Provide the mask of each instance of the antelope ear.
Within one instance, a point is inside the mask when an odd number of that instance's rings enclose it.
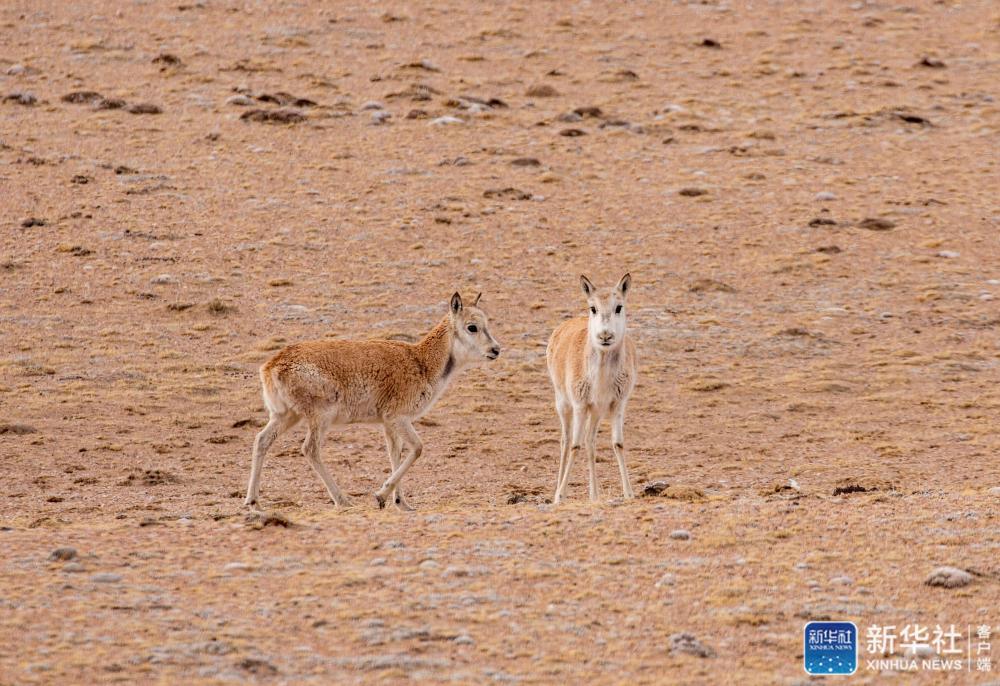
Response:
[[[585,275],[580,275],[580,281],[582,289],[586,296],[589,298],[593,295],[596,290],[593,284]]]
[[[458,292],[455,292],[451,298],[450,305],[451,310],[452,314],[458,314],[463,308],[462,298]]]
[[[627,295],[631,285],[631,278],[630,273],[626,273],[621,279],[618,284],[617,289],[621,294],[623,298]]]
[[[472,304],[473,307],[476,307],[478,304],[482,295],[482,293],[478,293],[473,303]]]

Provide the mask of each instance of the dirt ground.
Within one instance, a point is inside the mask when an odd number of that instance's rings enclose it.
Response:
[[[0,683],[459,683],[802,684],[803,624],[817,618],[871,625],[1000,625],[999,362],[1000,10],[995,2],[897,2],[373,3],[158,1],[13,2],[0,9]],[[332,431],[323,457],[355,507],[336,510],[299,452],[301,431],[278,440],[263,476],[262,507],[292,523],[247,521],[242,505],[253,437],[265,419],[256,368],[282,345],[307,338],[418,336],[442,317],[453,290],[481,298],[504,352],[498,363],[465,372],[418,428],[426,450],[404,481],[417,512],[378,511],[371,495],[389,472],[381,432],[371,426]],[[561,320],[585,312],[577,274],[611,286],[626,269],[634,276],[628,323],[642,362],[625,430],[634,488],[667,482],[661,493],[623,502],[606,426],[599,437],[602,502],[588,503],[584,466],[577,462],[565,504],[552,507],[559,434],[543,357],[548,334]],[[963,671],[896,674],[895,682],[984,684],[1000,679],[968,663]],[[972,584],[946,590],[923,582],[941,564],[971,571]],[[862,667],[849,683],[884,684],[894,672]]]

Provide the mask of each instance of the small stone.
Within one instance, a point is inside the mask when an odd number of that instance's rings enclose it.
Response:
[[[240,106],[249,106],[254,104],[254,100],[246,95],[235,95],[228,98],[225,103],[229,105]]]
[[[20,75],[26,72],[27,68],[22,64],[19,63],[11,65],[6,71],[6,74],[11,76]]]
[[[704,658],[714,657],[715,651],[704,645],[693,635],[689,633],[684,632],[671,635],[669,639],[671,652],[683,653],[693,655]]]
[[[587,135],[585,131],[575,128],[568,128],[560,131],[558,135],[565,137],[578,137]]]
[[[223,571],[230,572],[251,572],[256,570],[256,567],[250,564],[239,562],[232,562],[227,564],[223,567]]]
[[[574,123],[578,122],[583,121],[583,116],[578,113],[573,111],[562,114],[558,118],[559,121],[567,123]]]
[[[51,561],[68,561],[77,557],[78,553],[76,549],[72,547],[60,547],[51,552],[48,559]]]
[[[460,634],[453,639],[453,643],[460,645],[474,645],[474,640],[467,634]]]
[[[875,231],[883,231],[891,229],[897,225],[894,222],[880,218],[867,218],[858,223],[859,228]]]
[[[526,92],[527,97],[556,97],[560,95],[558,91],[552,86],[548,84],[541,84],[530,87]]]
[[[46,220],[35,217],[30,217],[21,221],[21,226],[24,228],[29,228],[37,226],[46,226]]]
[[[381,557],[373,558],[369,563],[370,566],[385,566],[387,563],[387,558]]]
[[[696,197],[705,195],[709,192],[704,189],[692,187],[686,187],[688,188],[683,188],[679,191],[679,195],[686,197]]]
[[[150,279],[150,284],[157,285],[175,284],[177,281],[176,277],[169,274],[162,274],[157,276]]]
[[[273,676],[278,674],[278,669],[268,661],[256,658],[246,658],[237,663],[237,667],[250,673],[259,676]]]
[[[542,165],[539,160],[532,157],[523,157],[512,160],[510,164],[517,167],[538,167]]]
[[[1000,486],[994,486],[996,487],[991,487],[987,492],[993,495],[1000,496]]]
[[[368,101],[362,105],[360,109],[363,111],[380,110],[384,110],[384,105],[377,101]]]
[[[504,188],[494,188],[483,191],[483,198],[501,198],[522,201],[532,199],[532,194],[513,187],[508,187]]]
[[[951,259],[959,257],[960,253],[956,251],[939,251],[937,254],[938,257]]]
[[[85,566],[78,562],[70,562],[62,567],[62,571],[68,573],[79,573],[85,571]]]
[[[954,588],[963,587],[972,583],[974,577],[966,571],[958,568],[947,566],[942,566],[933,570],[924,583],[929,586],[933,586],[947,588]]]
[[[99,573],[91,576],[91,581],[95,583],[117,583],[121,581],[123,577],[119,574],[111,573]]]
[[[836,585],[846,585],[848,586],[853,584],[853,580],[847,576],[838,576],[830,578],[830,583]]]
[[[152,63],[156,64],[171,65],[175,66],[181,64],[180,58],[175,55],[168,53],[160,53],[157,57],[153,58]]]
[[[679,529],[673,531],[669,534],[670,538],[676,540],[688,540],[692,537],[689,531],[683,529]]]
[[[423,569],[436,569],[440,567],[439,563],[432,559],[428,559],[423,561],[418,566]]]
[[[659,496],[669,485],[667,481],[654,481],[646,484],[642,491],[642,496],[647,497]]]
[[[118,98],[103,98],[94,104],[96,110],[113,110],[125,108],[127,104],[125,100]]]
[[[466,123],[463,120],[453,116],[444,116],[433,119],[429,123],[430,125],[435,126],[440,126],[458,124],[462,124]]]
[[[267,123],[292,124],[301,122],[306,120],[306,116],[300,112],[292,109],[281,109],[273,110],[253,109],[245,112],[240,116],[240,120]]]
[[[815,200],[820,201],[832,201],[837,199],[837,196],[833,192],[825,191],[820,191],[815,196]]]
[[[6,101],[14,102],[21,105],[30,106],[37,104],[37,97],[31,93],[23,92],[15,92],[8,95],[3,99]]]
[[[61,100],[68,103],[75,104],[91,104],[101,100],[103,96],[99,93],[92,91],[74,91],[62,96]]]
[[[655,588],[660,588],[666,586],[671,586],[675,585],[676,581],[676,576],[671,573],[665,573],[655,584]]]
[[[158,114],[162,113],[162,109],[157,105],[150,103],[138,103],[127,107],[127,112],[134,114]]]
[[[391,112],[382,110],[372,112],[371,117],[372,122],[374,125],[378,125],[387,123],[392,116]]]
[[[917,124],[931,126],[931,122],[927,118],[907,112],[896,112],[893,116],[898,119],[907,123]]]

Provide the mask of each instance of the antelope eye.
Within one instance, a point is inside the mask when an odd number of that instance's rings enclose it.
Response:
[[[475,324],[471,324],[466,327],[468,332],[471,333],[476,333],[478,332],[478,328]]]
[[[597,313],[596,307],[592,306],[591,305],[590,310],[591,314],[596,315]]]
[[[619,304],[619,305],[616,306],[615,313],[617,314],[621,314],[623,309],[623,306]]]

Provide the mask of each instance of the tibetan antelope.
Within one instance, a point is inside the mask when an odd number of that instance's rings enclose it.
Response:
[[[629,274],[625,274],[614,290],[606,294],[600,293],[585,275],[579,279],[589,307],[589,316],[571,319],[558,326],[550,338],[546,354],[548,370],[555,390],[555,405],[561,424],[561,449],[554,503],[559,503],[567,483],[575,455],[583,446],[586,450],[589,469],[589,494],[592,502],[598,499],[595,442],[600,422],[610,414],[612,425],[612,447],[618,463],[624,498],[634,497],[625,462],[623,429],[625,409],[637,377],[637,357],[634,344],[626,331],[626,301],[631,281]]]
[[[302,447],[303,454],[323,482],[333,502],[342,507],[350,504],[349,498],[342,493],[321,461],[320,448],[328,428],[333,424],[382,423],[392,473],[374,495],[381,509],[389,496],[400,510],[412,510],[403,495],[400,480],[422,452],[422,444],[412,424],[427,412],[461,370],[485,359],[496,360],[501,349],[487,328],[487,315],[477,307],[480,295],[466,308],[458,292],[451,297],[449,313],[417,344],[391,340],[345,341],[320,340],[298,343],[284,348],[262,366],[260,372],[264,402],[271,416],[256,438],[253,447],[251,474],[244,505],[251,506],[257,503],[262,468],[267,450],[278,436],[304,420],[308,431]],[[407,456],[400,460],[405,448]]]

